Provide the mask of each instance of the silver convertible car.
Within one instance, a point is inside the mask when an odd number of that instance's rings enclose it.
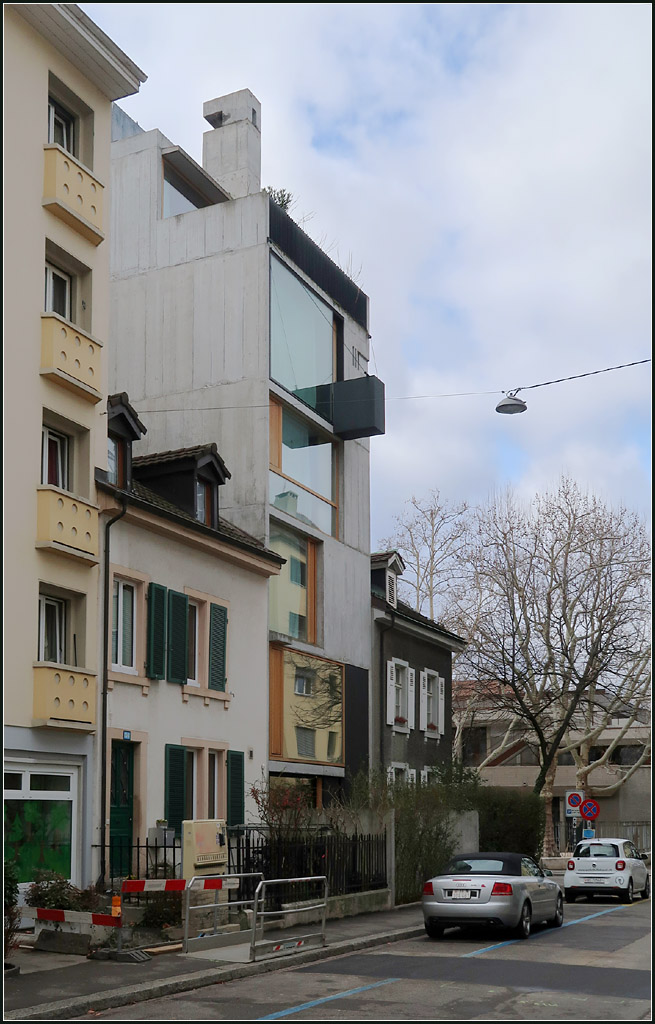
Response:
[[[430,879],[424,886],[422,900],[425,929],[430,938],[440,938],[445,928],[451,926],[499,926],[513,929],[518,938],[528,939],[533,923],[545,921],[558,928],[563,922],[563,898],[559,885],[540,868],[532,858],[521,854],[505,852],[459,854],[450,862],[445,873]]]

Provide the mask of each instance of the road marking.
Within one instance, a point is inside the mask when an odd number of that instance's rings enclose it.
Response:
[[[562,927],[567,927],[583,923],[595,918],[620,910],[626,909],[626,905],[619,905],[584,917],[573,921],[564,922]],[[474,957],[493,950],[519,942],[526,941],[521,939],[511,939],[491,946],[485,947],[479,950],[462,955],[462,958]],[[539,938],[542,935],[551,934],[550,930],[537,934],[532,934],[531,939]]]
[[[262,1017],[256,1019],[260,1020],[274,1020],[332,1001],[344,998],[399,981],[401,979],[391,978],[383,981],[354,989],[349,990],[333,995],[308,1002]]]

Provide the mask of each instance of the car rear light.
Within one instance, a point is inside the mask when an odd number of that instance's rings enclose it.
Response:
[[[434,895],[433,882],[429,881],[424,884],[423,891],[423,895]]]
[[[624,871],[626,867],[626,862],[623,860],[617,860],[616,864],[615,866],[617,871]]]
[[[511,884],[507,883],[496,882],[493,887],[491,895],[512,895],[513,891]]]
[[[573,860],[569,860],[567,865],[567,869],[572,871],[575,870],[575,863]]]

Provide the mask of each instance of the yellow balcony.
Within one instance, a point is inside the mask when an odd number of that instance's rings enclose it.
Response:
[[[45,154],[44,167],[44,191],[43,206],[96,246],[104,240],[103,226],[103,195],[104,187],[88,170],[58,144],[49,144],[44,147]]]
[[[89,730],[96,725],[96,710],[97,680],[95,674],[64,666],[47,664],[42,664],[34,667],[33,715],[36,722],[67,728],[77,728]]]
[[[72,391],[84,399],[95,404],[101,399],[101,344],[56,314],[42,315],[41,375]]]
[[[98,508],[55,487],[38,487],[37,492],[37,547],[50,549],[90,565],[98,564]]]

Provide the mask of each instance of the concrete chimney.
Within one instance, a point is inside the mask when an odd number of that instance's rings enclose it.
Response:
[[[213,129],[203,134],[203,168],[234,198],[240,198],[261,191],[261,104],[250,90],[246,89],[208,101],[203,104],[203,115]]]

